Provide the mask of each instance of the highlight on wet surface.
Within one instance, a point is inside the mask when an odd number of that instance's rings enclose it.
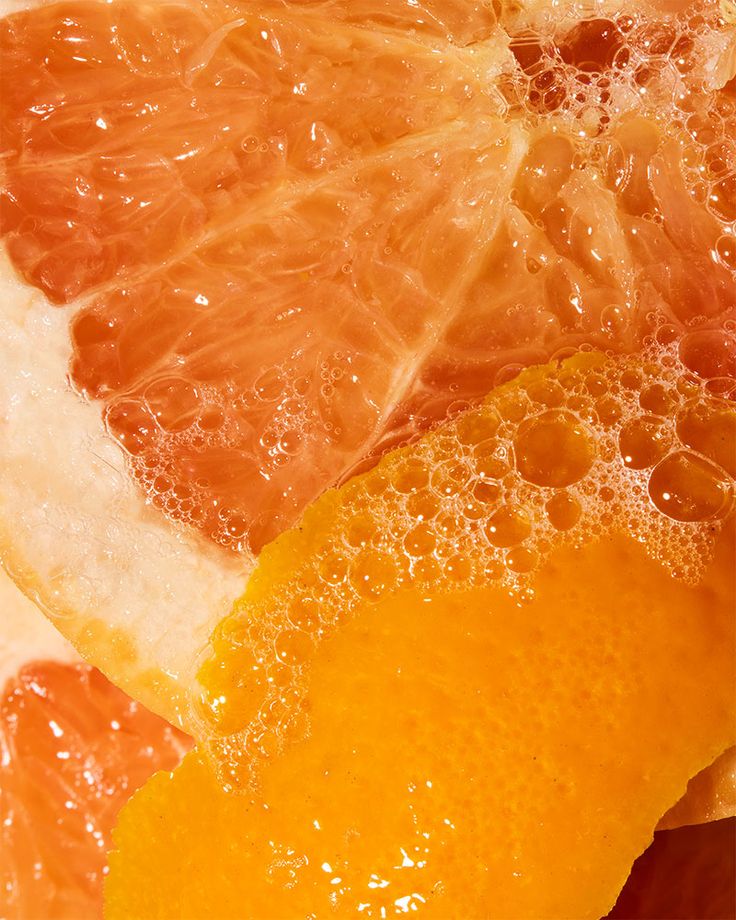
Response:
[[[100,673],[87,665],[30,660],[4,685],[0,699],[0,785],[4,816],[0,829],[0,911],[6,920],[24,920],[34,917],[50,920],[91,920],[101,916],[103,882],[112,829],[122,804],[158,770],[172,770],[191,747],[190,739],[125,695]]]
[[[71,377],[78,391],[95,400],[147,498],[173,520],[199,528],[217,543],[240,552],[256,551],[297,520],[309,501],[395,444],[427,429],[522,368],[584,343],[624,351],[642,343],[650,310],[663,311],[682,329],[718,318],[735,302],[733,30],[716,2],[616,5],[594,17],[574,2],[551,12],[533,5],[456,3],[357,5],[187,3],[155,7],[85,0],[24,11],[1,22],[9,90],[2,103],[8,150],[1,230],[20,273],[58,303],[84,297],[72,327]]]

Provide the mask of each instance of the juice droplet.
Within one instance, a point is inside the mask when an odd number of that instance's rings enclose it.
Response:
[[[716,402],[696,401],[683,408],[677,419],[677,433],[682,443],[715,462],[731,476],[736,477],[736,415]]]
[[[486,526],[486,534],[490,542],[495,546],[502,548],[514,546],[520,543],[528,537],[531,532],[531,525],[528,517],[522,509],[511,506],[501,508],[492,515]]]
[[[736,377],[736,340],[726,333],[716,330],[701,330],[685,335],[680,344],[680,358],[685,366],[703,379],[710,379],[718,377]]]
[[[565,531],[570,529],[575,526],[579,519],[581,514],[581,507],[577,499],[565,492],[556,492],[548,501],[545,507],[546,513],[549,520],[553,527],[560,531]]]
[[[649,481],[649,495],[657,509],[672,519],[684,522],[694,522],[707,520],[718,517],[725,512],[730,496],[730,486],[721,470],[710,462],[688,451],[679,451],[669,455],[654,468]]]
[[[619,436],[619,446],[625,467],[632,469],[645,469],[655,465],[664,455],[667,449],[666,427],[660,419],[650,416],[646,416],[634,419],[624,425]]]
[[[721,262],[733,271],[736,271],[736,239],[730,236],[723,235],[718,240],[716,246],[716,253]]]
[[[352,577],[355,588],[359,595],[369,600],[377,600],[395,587],[398,579],[398,572],[397,565],[391,557],[384,553],[372,551],[364,551],[359,555],[352,572]]]
[[[583,478],[590,468],[596,455],[592,438],[586,427],[571,413],[550,411],[534,418],[521,427],[515,443],[516,466],[523,479],[536,485],[560,488],[573,484]]]
[[[308,635],[300,630],[285,630],[279,634],[276,640],[276,655],[279,662],[290,666],[297,667],[307,660],[314,645]]]

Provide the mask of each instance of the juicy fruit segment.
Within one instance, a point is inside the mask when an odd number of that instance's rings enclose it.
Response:
[[[365,605],[411,587],[434,592],[497,584],[523,603],[534,597],[534,579],[554,546],[583,544],[618,532],[629,533],[678,577],[694,582],[703,572],[716,534],[733,509],[733,478],[719,463],[723,418],[734,419],[733,403],[709,392],[709,384],[681,361],[688,356],[688,337],[665,346],[654,341],[642,358],[611,358],[581,354],[560,365],[529,369],[508,385],[493,391],[481,407],[456,417],[410,447],[388,455],[374,470],[321,497],[306,513],[301,525],[264,549],[243,598],[213,636],[213,655],[199,675],[208,692],[205,715],[221,734],[243,731],[233,743],[233,755],[247,759],[280,738],[299,714],[303,683],[315,647]],[[626,435],[636,423],[661,449],[634,449]],[[696,415],[705,422],[682,443],[683,420]],[[652,432],[642,424],[652,419]]]
[[[174,768],[191,745],[187,737],[127,697],[96,670],[87,666],[41,661],[28,663],[5,684],[0,701],[0,791],[3,819],[0,829],[0,914],[9,920],[34,917],[79,919],[100,917],[102,905],[102,885],[111,830],[123,802],[157,770]]]
[[[641,359],[579,355],[561,365],[529,370],[491,395],[483,406],[459,416],[312,505],[299,526],[264,549],[242,601],[213,639],[213,657],[200,676],[209,693],[206,730],[220,733],[170,777],[157,776],[122,813],[107,889],[109,916],[161,917],[185,908],[205,916],[355,915],[388,916],[412,910],[431,916],[599,917],[609,909],[662,812],[681,795],[688,779],[734,741],[731,713],[734,673],[733,482],[714,458],[712,431],[685,450],[677,435],[677,419],[700,401],[730,416],[734,407],[708,392],[708,382],[680,363],[689,342],[654,343]],[[619,443],[623,426],[664,404],[664,454],[633,469]],[[689,457],[664,493],[650,484],[657,472],[682,455]],[[712,486],[722,498],[716,508],[703,484],[701,462],[713,464]]]
[[[162,283],[151,279],[107,299],[105,312],[84,313],[75,321],[75,380],[92,395],[111,394],[105,421],[134,459],[134,469],[158,505],[162,502],[182,520],[197,523],[230,546],[257,548],[291,521],[295,503],[319,494],[336,473],[363,458],[366,432],[376,432],[387,409],[398,400],[418,354],[447,320],[444,302],[460,299],[479,266],[473,240],[495,233],[499,211],[524,151],[524,136],[496,120],[483,124],[462,123],[435,135],[436,150],[428,153],[425,142],[408,141],[338,174],[313,189],[287,193],[283,214],[270,207],[230,237],[202,245],[188,261],[168,267]],[[273,364],[264,361],[264,342],[252,330],[271,327],[278,352]],[[171,355],[166,327],[182,337],[184,362]],[[187,331],[193,321],[210,341],[203,353]],[[334,330],[328,345],[323,335],[305,335],[303,316],[309,324]],[[299,231],[297,239],[282,239],[318,219],[321,231],[318,239]],[[375,245],[396,254],[390,267],[375,263]],[[448,215],[464,202],[470,212],[463,222],[453,226]],[[134,347],[128,357],[117,352],[118,331]],[[162,454],[177,458],[166,474],[158,464]],[[115,362],[101,365],[96,358],[111,349]],[[224,354],[216,344],[227,336],[232,354]],[[203,318],[197,297],[211,304]],[[160,308],[166,312],[165,327],[155,317]],[[218,503],[207,500],[217,482]],[[151,322],[160,326],[153,339]],[[133,366],[135,383],[125,370]]]
[[[715,3],[654,5],[594,18],[573,3],[550,16],[534,4],[390,3],[167,5],[68,3],[19,14],[3,22],[4,48],[13,88],[4,101],[8,148],[3,226],[12,259],[24,276],[60,302],[84,293],[93,299],[74,319],[72,377],[77,389],[102,402],[107,428],[126,451],[134,474],[153,504],[231,549],[255,551],[295,521],[309,500],[387,448],[429,427],[523,367],[585,342],[616,349],[635,347],[645,335],[648,311],[662,312],[681,325],[717,318],[736,297],[732,256],[734,104],[728,51],[732,36]]]
[[[675,580],[634,541],[614,536],[580,550],[569,546],[554,553],[535,579],[535,600],[523,606],[498,585],[451,589],[417,585],[361,610],[313,654],[304,711],[310,728],[280,755],[255,766],[255,783],[237,795],[223,791],[215,769],[201,752],[194,752],[173,775],[158,775],[123,809],[106,887],[108,917],[165,917],[185,912],[204,917],[328,915],[382,917],[412,912],[429,917],[601,917],[612,905],[637,854],[644,850],[659,815],[680,795],[689,776],[732,740],[733,623],[732,534],[717,547],[715,559],[700,586]]]
[[[10,89],[4,96],[8,147],[18,159],[9,173],[4,216],[11,254],[27,277],[53,299],[64,303],[113,279],[164,261],[183,247],[191,247],[214,222],[233,217],[241,208],[258,209],[264,186],[325,171],[348,155],[363,156],[410,132],[421,132],[439,121],[456,117],[475,69],[474,61],[444,61],[409,34],[389,39],[310,12],[267,3],[228,10],[215,4],[168,4],[162,7],[126,2],[115,3],[59,3],[7,20],[3,31]],[[369,112],[359,104],[367,81]],[[485,72],[483,55],[478,55],[478,69]]]

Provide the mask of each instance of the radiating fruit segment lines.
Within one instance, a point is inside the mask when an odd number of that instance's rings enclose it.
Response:
[[[16,268],[57,302],[86,297],[73,323],[71,375],[75,388],[96,401],[148,499],[165,514],[237,552],[256,551],[296,520],[310,500],[393,445],[412,438],[526,366],[583,344],[622,351],[639,347],[654,312],[679,325],[718,324],[736,302],[733,255],[734,183],[733,29],[710,0],[693,9],[668,4],[633,10],[606,3],[594,19],[571,3],[550,19],[532,4],[427,3],[162,4],[84,2],[37,8],[3,20],[1,39],[13,90],[3,99],[6,144],[3,231]]]
[[[464,109],[482,111],[480,76],[487,80],[486,95],[499,66],[499,39],[463,58],[458,49],[429,48],[405,33],[377,34],[344,22],[337,31],[331,18],[269,4],[229,11],[196,3],[155,7],[126,2],[107,4],[86,2],[52,5],[4,20],[1,34],[8,92],[3,94],[4,144],[10,154],[3,224],[10,252],[23,274],[56,301],[64,302],[117,279],[116,285],[189,247],[224,220],[248,216],[252,198],[264,197],[264,190],[297,177],[323,174],[349,157],[361,157],[401,137],[453,119]]]

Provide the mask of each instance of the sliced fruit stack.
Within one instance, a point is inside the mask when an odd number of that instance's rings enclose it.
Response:
[[[734,743],[734,484],[736,469],[736,19],[728,4],[667,0],[484,4],[471,0],[163,3],[73,0],[13,12],[0,22],[5,71],[0,336],[0,542],[7,567],[93,666],[199,741],[177,770],[156,775],[121,812],[106,885],[107,917],[385,916],[599,917],[609,910],[658,821],[694,776]],[[130,706],[159,743],[136,777],[179,757],[181,738],[77,665],[80,693],[107,726]],[[730,768],[723,759],[667,820],[726,818]]]

